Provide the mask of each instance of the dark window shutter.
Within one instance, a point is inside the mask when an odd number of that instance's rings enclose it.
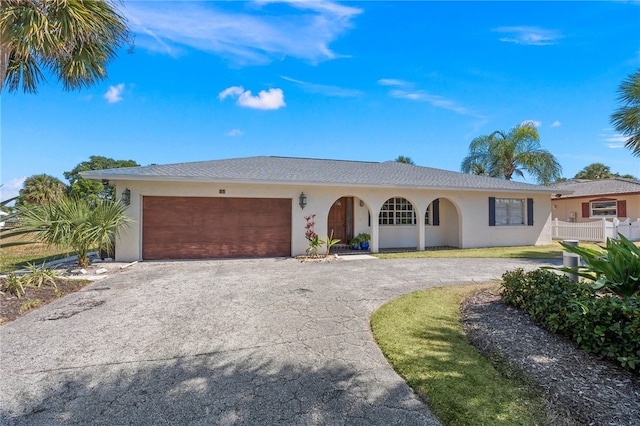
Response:
[[[534,200],[531,198],[527,198],[527,225],[529,226],[533,226],[534,224]]]
[[[495,215],[495,207],[496,201],[495,197],[489,197],[489,226],[495,226],[496,222]]]
[[[438,226],[440,225],[439,204],[439,199],[440,198],[436,199],[432,202],[432,206],[433,212],[432,210],[433,220],[433,226]]]
[[[621,200],[617,201],[617,217],[620,218],[625,218],[627,217],[626,206],[626,200]]]
[[[587,203],[582,203],[582,216],[583,218],[587,218],[590,217],[590,203],[586,202]]]

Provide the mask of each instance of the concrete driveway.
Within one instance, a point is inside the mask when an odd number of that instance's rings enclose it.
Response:
[[[424,288],[472,282],[487,282],[516,267],[532,269],[542,265],[539,261],[486,259],[337,260],[320,263],[301,263],[293,259],[262,259],[139,263],[0,328],[0,424],[257,424],[293,424],[300,425],[367,424],[437,425],[437,421],[386,361],[373,340],[369,326],[370,313],[384,303],[406,293]]]

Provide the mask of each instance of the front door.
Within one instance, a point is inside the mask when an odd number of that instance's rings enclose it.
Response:
[[[353,235],[353,197],[342,197],[335,202],[330,210],[328,217],[328,236],[331,236],[331,232],[333,231],[333,239],[339,239],[341,244],[348,244]]]

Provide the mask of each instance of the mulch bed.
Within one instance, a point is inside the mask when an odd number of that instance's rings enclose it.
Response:
[[[38,288],[25,287],[25,294],[20,298],[7,293],[0,293],[0,325],[3,325],[14,320],[19,317],[26,314],[32,310],[45,305],[63,296],[80,290],[88,285],[92,281],[75,279],[58,279],[56,282],[57,289],[49,285],[44,284]],[[21,307],[25,307],[37,300],[41,301],[39,305],[26,310]]]
[[[541,390],[548,404],[550,422],[555,425],[640,425],[640,375],[629,372],[613,363],[580,350],[574,343],[562,336],[551,333],[538,327],[529,316],[516,308],[503,304],[498,293],[485,291],[467,298],[461,308],[463,327],[470,342],[484,355],[495,361],[497,369],[509,371],[534,383],[535,387]]]

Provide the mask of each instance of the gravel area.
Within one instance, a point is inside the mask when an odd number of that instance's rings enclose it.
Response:
[[[469,340],[484,355],[505,362],[509,369],[535,382],[543,391],[549,407],[549,415],[553,424],[574,425],[640,425],[640,377],[598,357],[583,352],[567,339],[544,330],[535,325],[528,315],[515,308],[502,303],[497,292],[481,292],[467,299],[462,306],[462,321]]]

